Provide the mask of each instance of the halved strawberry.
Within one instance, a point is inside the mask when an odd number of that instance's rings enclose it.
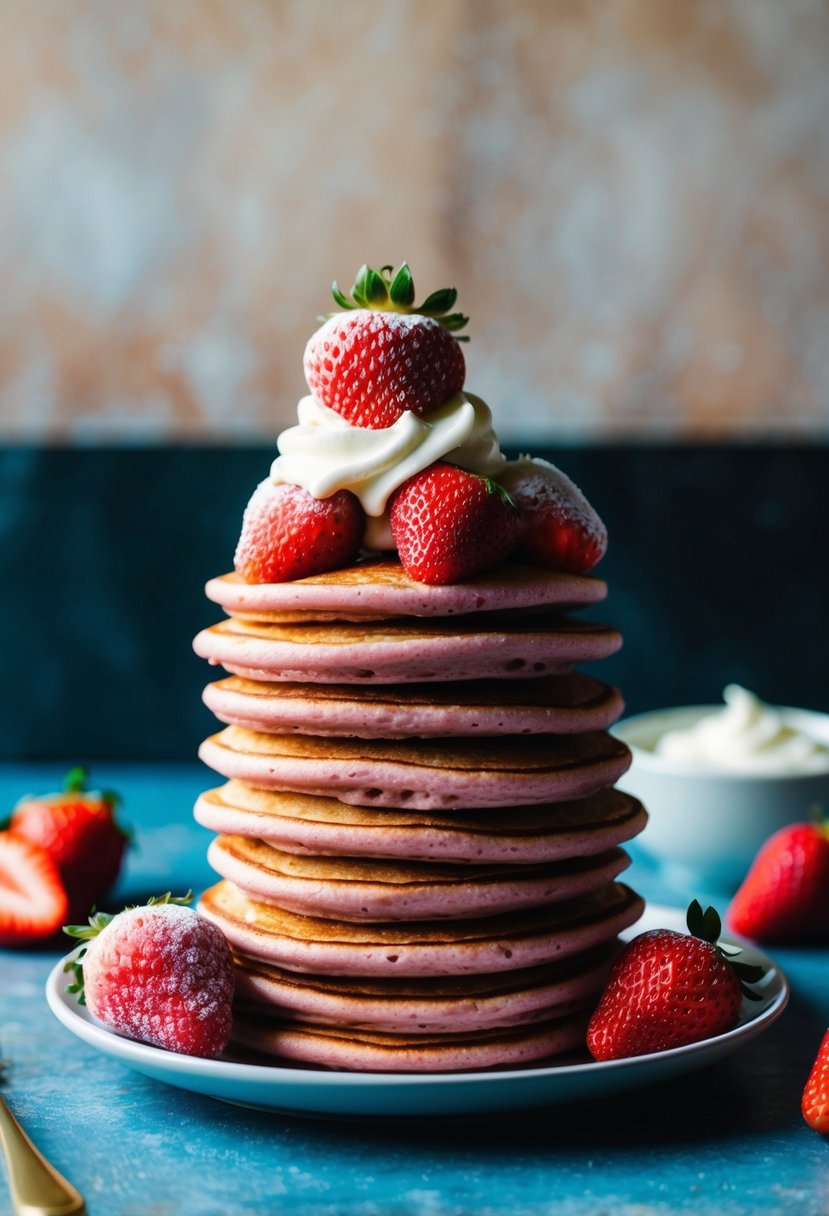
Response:
[[[0,946],[24,945],[50,938],[59,930],[67,915],[68,900],[55,863],[46,850],[11,831],[0,831]]]
[[[407,410],[422,418],[461,391],[465,376],[465,361],[455,333],[469,320],[460,313],[449,313],[458,295],[453,288],[434,292],[420,305],[415,305],[415,288],[406,262],[393,276],[389,265],[376,271],[364,265],[358,273],[349,299],[335,283],[331,289],[336,302],[347,312],[333,314],[309,340],[303,357],[307,385],[318,400],[357,427],[380,429],[390,427]]]
[[[341,490],[324,499],[317,499],[299,486],[273,483],[267,480],[257,487],[246,508],[234,562],[236,572],[248,583],[277,583],[306,577],[348,565],[353,561],[360,547],[365,527],[365,517],[358,499],[348,491]]]
[[[516,504],[498,483],[443,462],[437,462],[403,483],[390,500],[390,525],[401,563],[413,579],[430,585],[456,582],[497,564],[508,555],[513,546],[518,526]]]

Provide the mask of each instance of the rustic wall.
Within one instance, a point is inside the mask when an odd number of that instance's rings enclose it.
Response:
[[[471,317],[470,384],[490,400],[504,436],[533,438],[827,436],[829,426],[829,5],[819,0],[218,0],[0,0],[0,264],[0,439],[97,441],[237,438],[273,435],[291,420],[302,385],[300,352],[333,277],[349,283],[359,263],[410,260],[421,292],[454,282]]]

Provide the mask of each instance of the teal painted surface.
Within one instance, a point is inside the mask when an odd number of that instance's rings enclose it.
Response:
[[[43,986],[58,952],[0,952],[0,1050],[12,1062],[6,1096],[35,1141],[86,1195],[91,1216],[463,1216],[469,1212],[487,1216],[654,1216],[690,1212],[714,1216],[824,1216],[829,1207],[829,1145],[802,1124],[799,1096],[822,1032],[829,1023],[829,954],[825,951],[775,951],[793,986],[789,1008],[768,1033],[713,1069],[616,1099],[507,1118],[407,1121],[318,1121],[257,1113],[182,1092],[143,1078],[78,1042],[52,1018],[43,997]],[[202,886],[213,880],[203,854],[210,835],[193,824],[189,810],[198,791],[212,783],[206,770],[191,766],[100,766],[95,777],[122,790],[137,842],[117,895],[128,903],[155,891]],[[54,786],[62,765],[0,767],[0,809],[8,808],[26,789]],[[689,893],[670,889],[637,857],[630,882],[654,901],[680,904]],[[0,1213],[8,1213],[8,1195],[0,1179]]]

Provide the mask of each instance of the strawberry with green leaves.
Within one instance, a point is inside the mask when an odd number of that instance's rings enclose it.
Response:
[[[764,969],[735,960],[739,951],[718,945],[721,923],[716,911],[710,907],[704,912],[696,899],[689,907],[687,916],[688,934],[662,928],[640,934],[625,947],[611,968],[606,987],[588,1026],[587,1045],[595,1060],[604,1060],[641,1055],[671,1049],[724,1033],[736,1025],[743,997],[759,999],[747,985],[759,981]]]
[[[465,360],[456,333],[467,324],[468,318],[452,311],[458,294],[453,288],[433,292],[419,305],[415,303],[415,288],[408,265],[404,263],[395,274],[391,265],[375,270],[364,265],[358,273],[349,299],[334,282],[331,293],[343,312],[332,314],[309,340],[304,355],[305,376],[310,390],[316,399],[357,427],[376,429],[391,427],[406,410],[423,418],[461,391],[465,376]]]
[[[740,935],[759,942],[792,944],[829,943],[829,820],[815,823],[796,823],[783,828],[772,835],[760,849],[746,877],[733,898],[726,917],[728,927]]]
[[[429,584],[442,584],[460,581],[496,564],[506,557],[514,545],[518,524],[517,509],[509,494],[496,482],[439,461],[412,477],[397,490],[390,500],[390,526],[402,565],[414,580]]]
[[[120,796],[111,791],[99,791],[88,788],[88,771],[81,765],[68,772],[62,791],[43,795],[27,795],[16,805],[9,823],[10,831],[47,851],[54,862],[68,898],[68,910],[63,917],[75,920],[84,918],[106,896],[118,877],[130,834],[115,818]]]
[[[82,943],[63,967],[75,977],[67,990],[76,993],[95,1018],[117,1034],[177,1053],[212,1058],[221,1053],[231,1034],[234,973],[230,947],[221,931],[190,908],[191,894],[175,899],[168,893],[144,906],[128,908],[116,915],[94,914],[87,925],[66,926],[65,932]]]

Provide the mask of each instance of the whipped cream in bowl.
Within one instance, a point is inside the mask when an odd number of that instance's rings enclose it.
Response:
[[[685,706],[643,714],[621,721],[613,731],[630,746],[634,761],[619,786],[644,801],[650,820],[640,840],[642,850],[664,866],[685,894],[709,890],[731,891],[742,881],[758,849],[773,832],[791,822],[810,820],[820,809],[829,813],[829,714],[769,705],[739,685],[726,685],[723,705]]]

